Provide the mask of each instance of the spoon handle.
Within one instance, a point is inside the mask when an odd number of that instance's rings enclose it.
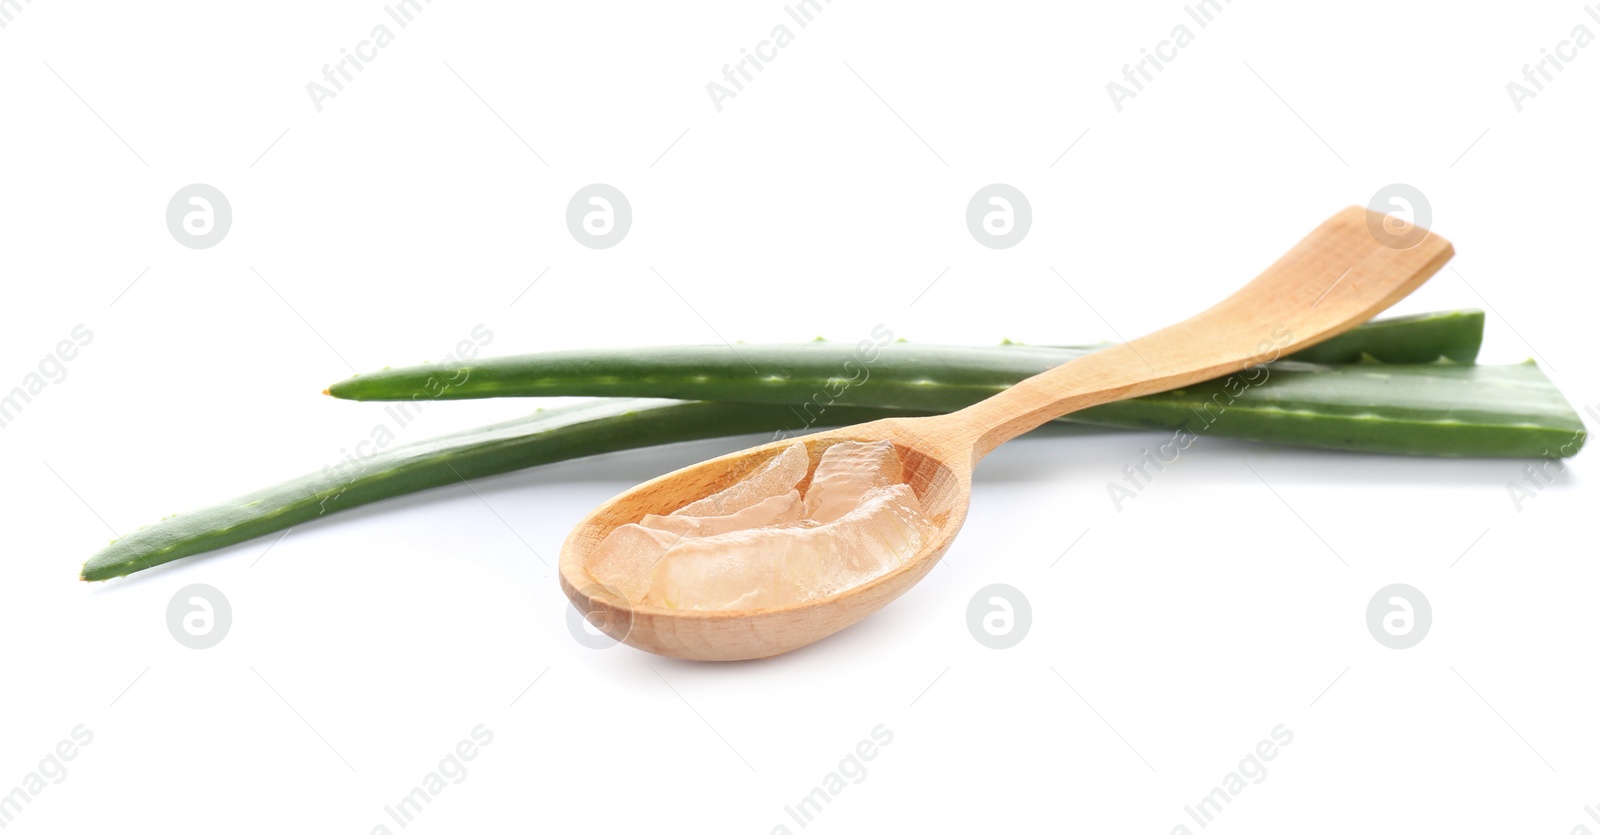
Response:
[[[1353,205],[1327,220],[1245,287],[1199,315],[1125,344],[1114,346],[1036,375],[992,397],[945,417],[939,427],[950,444],[969,444],[977,460],[1005,442],[1065,414],[1107,402],[1165,391],[1242,371],[1329,338],[1361,323],[1403,298],[1442,267],[1454,253],[1449,241],[1426,231],[1419,243],[1412,234],[1400,239],[1384,230],[1393,218]],[[1244,387],[1265,379],[1256,375],[1240,375]]]

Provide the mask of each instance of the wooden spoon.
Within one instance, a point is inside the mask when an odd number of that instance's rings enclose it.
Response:
[[[1102,350],[1037,375],[977,404],[947,415],[879,420],[729,454],[649,481],[609,501],[584,519],[563,544],[559,570],[562,589],[588,621],[616,640],[660,655],[699,660],[741,660],[772,656],[804,646],[858,622],[903,593],[924,576],[951,545],[967,514],[973,466],[1000,444],[1065,414],[1100,404],[1173,389],[1228,375],[1337,335],[1391,306],[1435,273],[1454,253],[1448,241],[1425,231],[1421,241],[1400,249],[1415,238],[1398,239],[1382,230],[1386,216],[1352,206],[1327,220],[1247,286],[1203,313],[1132,342]],[[674,510],[735,483],[792,443],[805,442],[813,462],[833,442],[884,440],[895,442],[904,463],[904,475],[937,527],[920,552],[890,572],[832,596],[781,608],[740,611],[679,610],[644,606],[598,584],[586,568],[598,545],[614,527]]]

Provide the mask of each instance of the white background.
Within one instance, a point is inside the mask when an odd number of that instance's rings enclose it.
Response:
[[[1518,512],[1506,494],[1523,461],[1409,459],[1295,450],[1205,438],[1119,514],[1104,489],[1160,433],[1027,437],[984,461],[968,525],[941,568],[869,622],[806,650],[763,662],[704,666],[576,643],[549,564],[583,512],[639,481],[756,440],[732,439],[570,462],[372,506],[289,533],[99,586],[76,581],[79,563],[116,533],[332,463],[386,419],[381,405],[337,402],[318,391],[354,371],[439,359],[481,323],[496,355],[573,347],[862,338],[878,322],[911,341],[1078,343],[1136,335],[1190,315],[1230,292],[1331,213],[1397,181],[1420,187],[1459,257],[1395,312],[1487,308],[1486,363],[1538,358],[1575,407],[1600,404],[1594,344],[1597,47],[1588,47],[1518,113],[1505,87],[1580,24],[1600,30],[1576,1],[1495,8],[1433,3],[1274,4],[1237,0],[1201,30],[1177,4],[830,4],[803,30],[772,4],[432,4],[318,113],[305,87],[386,18],[380,4],[31,3],[0,28],[0,237],[6,298],[0,388],[15,386],[79,323],[95,335],[67,371],[0,432],[6,546],[0,564],[0,792],[10,790],[80,723],[94,738],[6,831],[369,832],[477,724],[494,733],[462,781],[438,795],[409,831],[771,831],[878,724],[894,737],[807,830],[1170,831],[1277,724],[1294,739],[1209,827],[1219,832],[1573,831],[1600,797],[1592,642],[1598,628],[1591,452]],[[1433,602],[1433,631],[1413,650],[1385,649],[1365,631],[1364,608],[1378,587],[1412,583]],[[633,204],[633,230],[613,249],[579,247],[564,225],[568,197],[594,181],[618,186]],[[963,223],[971,194],[995,181],[1019,187],[1033,205],[1033,230],[1013,249],[979,247]],[[996,581],[1017,586],[1033,604],[1032,632],[1013,650],[986,650],[966,632],[968,599]],[[214,585],[232,601],[233,630],[209,651],[180,647],[164,625],[168,599],[190,582]],[[163,220],[169,197],[196,181],[220,188],[233,206],[233,229],[210,250],[179,247]],[[1119,114],[1105,86],[1180,23],[1195,40]],[[795,41],[718,113],[705,86],[782,22]],[[406,441],[531,411],[530,401],[436,404],[399,436]]]

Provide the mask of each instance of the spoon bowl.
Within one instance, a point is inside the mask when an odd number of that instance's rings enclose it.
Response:
[[[744,660],[775,655],[812,643],[862,620],[916,584],[947,551],[965,519],[970,498],[971,468],[968,462],[947,463],[944,454],[961,454],[916,433],[934,418],[891,418],[758,446],[696,464],[644,483],[612,499],[578,524],[561,550],[560,580],[563,591],[589,623],[613,639],[659,655],[696,660]],[[904,482],[911,487],[934,527],[918,554],[893,570],[840,593],[781,608],[732,611],[666,609],[628,600],[623,594],[594,580],[587,570],[596,548],[614,528],[653,514],[665,515],[691,502],[735,484],[796,442],[806,445],[812,473],[823,450],[839,441],[876,441],[893,440],[902,462]],[[800,486],[809,485],[810,472]]]
[[[967,515],[973,467],[1000,444],[1067,413],[1108,402],[1163,391],[1239,373],[1346,331],[1398,301],[1435,273],[1454,253],[1449,242],[1429,232],[1398,237],[1390,234],[1392,218],[1352,206],[1327,220],[1245,287],[1201,314],[1129,343],[1112,346],[1037,375],[958,412],[930,417],[884,419],[757,447],[707,461],[649,481],[612,499],[582,520],[562,546],[559,577],[564,592],[591,624],[615,639],[655,654],[695,660],[741,660],[773,656],[814,642],[862,620],[917,583],[948,550]],[[917,552],[892,570],[844,591],[784,607],[728,611],[662,608],[643,604],[597,582],[589,572],[599,545],[613,529],[652,514],[665,515],[734,484],[795,442],[806,444],[813,472],[822,451],[836,442],[891,440],[901,456],[904,480],[916,494],[934,529]]]

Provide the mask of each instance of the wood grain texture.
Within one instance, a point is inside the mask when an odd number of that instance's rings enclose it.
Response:
[[[752,448],[668,474],[621,494],[583,519],[564,543],[560,559],[560,585],[579,611],[605,633],[632,646],[661,655],[696,660],[740,660],[772,656],[812,643],[862,620],[909,589],[928,572],[949,548],[966,517],[973,469],[981,458],[1004,442],[1064,414],[1101,403],[1169,390],[1234,373],[1347,331],[1398,301],[1434,274],[1454,253],[1448,241],[1430,233],[1410,249],[1394,249],[1370,231],[1383,216],[1352,206],[1330,218],[1238,292],[1196,316],[1126,344],[1106,349],[1042,373],[966,409],[938,417],[886,419]],[[920,552],[893,571],[839,594],[795,606],[745,611],[693,611],[647,607],[595,582],[587,567],[597,545],[617,526],[676,509],[737,482],[789,444],[805,442],[814,464],[825,447],[842,440],[873,441],[894,441],[905,463],[905,478],[938,528]]]

